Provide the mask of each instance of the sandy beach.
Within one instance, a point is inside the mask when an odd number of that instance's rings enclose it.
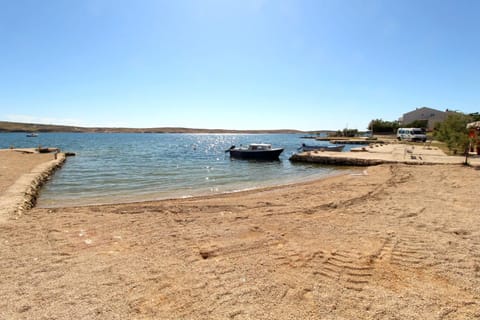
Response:
[[[366,168],[363,172],[332,177],[312,182],[218,196],[117,205],[46,209],[35,208],[26,212],[16,220],[10,219],[0,225],[0,319],[473,319],[480,318],[480,248],[479,190],[480,171],[460,165],[419,165],[390,164]]]

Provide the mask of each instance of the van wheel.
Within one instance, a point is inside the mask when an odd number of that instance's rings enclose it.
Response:
[[[397,140],[400,141],[401,141],[401,137],[397,137]]]

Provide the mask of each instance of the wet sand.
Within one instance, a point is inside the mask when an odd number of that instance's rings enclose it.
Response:
[[[334,319],[474,319],[480,317],[480,227],[478,198],[480,171],[458,165],[417,166],[396,164],[369,167],[361,174],[344,175],[307,183],[218,196],[153,202],[72,208],[32,209],[16,220],[10,220],[0,226],[0,319]]]

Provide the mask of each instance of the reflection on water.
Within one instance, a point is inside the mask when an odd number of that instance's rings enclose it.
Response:
[[[148,200],[183,197],[229,192],[287,183],[314,178],[331,174],[336,169],[321,166],[292,164],[288,159],[304,141],[298,134],[265,134],[261,135],[241,134],[123,134],[77,133],[40,133],[38,138],[26,138],[24,133],[0,134],[0,148],[12,146],[19,147],[54,146],[66,151],[76,152],[77,156],[69,158],[62,169],[57,172],[49,183],[43,188],[38,204],[44,207],[70,205],[77,205]],[[232,145],[245,145],[249,143],[270,143],[274,146],[284,147],[285,150],[280,157],[280,161],[264,162],[231,159],[225,151]]]

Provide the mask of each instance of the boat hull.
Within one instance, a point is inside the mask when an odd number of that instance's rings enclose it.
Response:
[[[231,158],[242,159],[265,160],[278,160],[280,155],[283,151],[285,149],[281,148],[277,148],[279,149],[263,150],[243,150],[235,149],[229,150]]]
[[[304,152],[309,151],[332,151],[341,152],[344,148],[345,147],[344,145],[332,146],[313,146],[305,145],[301,147]]]

